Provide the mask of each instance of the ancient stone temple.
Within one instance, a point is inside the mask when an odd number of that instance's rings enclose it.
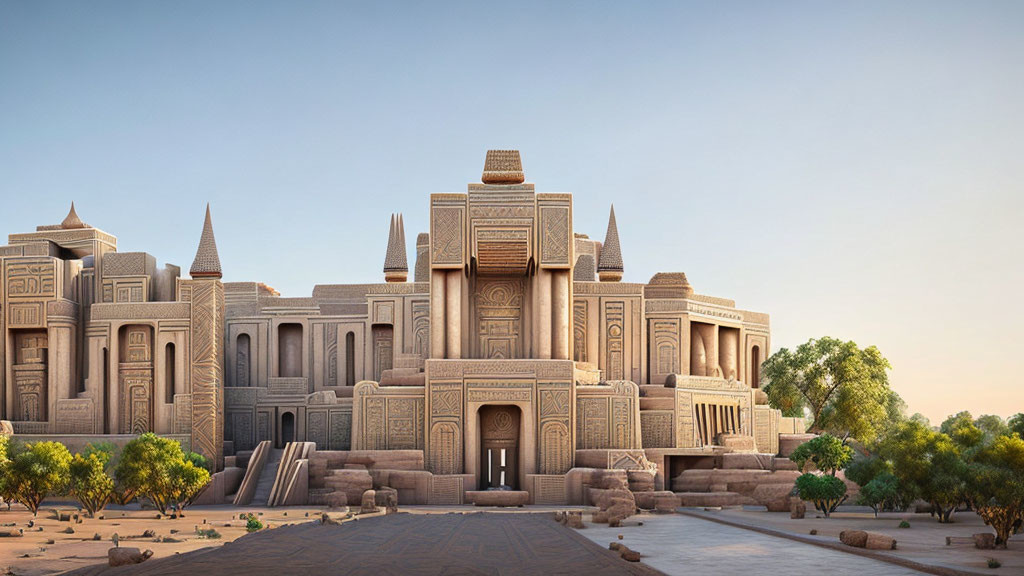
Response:
[[[316,503],[336,494],[386,486],[397,489],[400,502],[457,503],[487,499],[488,488],[534,503],[578,502],[583,469],[648,471],[657,490],[671,490],[672,479],[688,470],[714,468],[725,454],[775,455],[779,450],[779,433],[803,431],[765,404],[757,369],[770,350],[768,315],[738,309],[731,300],[697,294],[683,273],[658,273],[646,283],[622,282],[625,268],[613,209],[602,242],[574,231],[572,194],[538,192],[525,179],[518,151],[488,151],[481,180],[462,193],[437,193],[430,196],[430,229],[416,238],[414,277],[410,283],[403,217],[391,216],[381,284],[316,285],[310,297],[283,297],[262,282],[223,282],[209,210],[188,279],[144,252],[118,252],[116,238],[81,221],[73,208],[63,223],[9,236],[9,245],[1,248],[0,410],[19,436],[58,436],[71,443],[106,435],[116,439],[147,431],[178,438],[225,470],[220,491],[240,504],[267,497],[270,504]],[[270,486],[258,486],[263,467],[278,466]]]

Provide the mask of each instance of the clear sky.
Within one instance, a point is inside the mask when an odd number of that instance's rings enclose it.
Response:
[[[403,211],[411,260],[416,233],[427,228],[428,196],[478,181],[487,148],[520,148],[527,177],[541,191],[575,193],[575,229],[603,239],[609,204],[615,203],[628,281],[646,282],[656,271],[685,271],[699,293],[734,298],[740,307],[771,313],[774,350],[826,335],[877,345],[893,364],[893,388],[934,423],[960,409],[1006,416],[1024,410],[1024,261],[1021,240],[1024,191],[1024,2],[974,2],[534,3],[244,2],[6,2],[0,11],[0,234],[20,232],[61,221],[73,199],[83,220],[118,236],[121,250],[144,250],[187,269],[197,246],[205,203],[210,201],[226,281],[263,280],[288,296],[309,295],[315,283],[380,282],[390,212]]]

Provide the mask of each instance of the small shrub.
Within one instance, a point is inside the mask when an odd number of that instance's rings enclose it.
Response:
[[[246,528],[247,532],[255,532],[260,530],[264,528],[264,524],[254,515],[250,514],[247,519],[246,524]]]
[[[909,522],[905,520],[903,520],[899,523],[898,527],[901,528],[910,528],[911,526]]]
[[[988,567],[993,569],[1001,567],[1001,562],[994,558],[988,558],[987,563]]]
[[[217,539],[221,538],[221,534],[213,528],[207,529],[199,529],[196,531],[198,538],[209,539]]]

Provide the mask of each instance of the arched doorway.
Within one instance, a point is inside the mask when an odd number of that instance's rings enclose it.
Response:
[[[479,410],[480,426],[480,489],[518,490],[518,460],[521,411],[517,406],[484,406]]]
[[[295,415],[291,412],[284,412],[281,417],[281,432],[280,436],[281,442],[278,448],[283,448],[287,443],[295,441]]]

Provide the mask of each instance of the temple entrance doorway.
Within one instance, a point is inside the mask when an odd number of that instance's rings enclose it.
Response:
[[[291,412],[284,412],[281,417],[281,432],[279,448],[283,448],[287,443],[295,441],[295,415]]]
[[[517,406],[495,406],[491,405],[482,407],[479,412],[480,422],[480,490],[518,490],[518,460],[521,411]]]

